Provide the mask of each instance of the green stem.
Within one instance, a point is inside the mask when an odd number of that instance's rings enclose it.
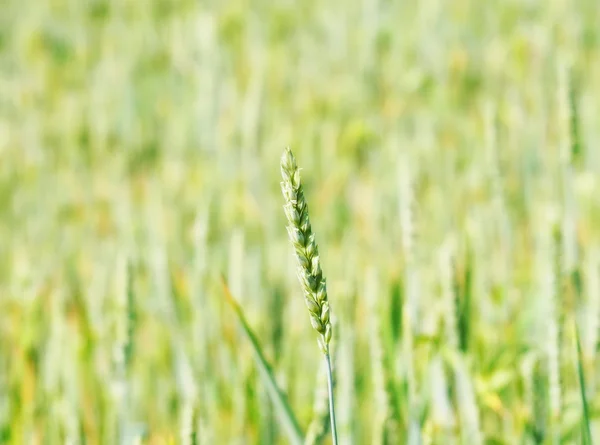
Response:
[[[337,434],[336,422],[335,415],[334,400],[333,389],[333,376],[330,357],[329,353],[326,353],[325,356],[327,364],[328,384],[329,404],[331,427],[332,437],[333,441],[333,445],[338,445]]]

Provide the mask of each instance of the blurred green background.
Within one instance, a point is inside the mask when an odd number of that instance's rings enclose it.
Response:
[[[250,344],[225,299],[219,279],[221,272],[246,314],[303,429],[318,416],[322,362],[297,280],[282,207],[278,158],[289,145],[298,159],[328,284],[335,325],[334,347],[339,436],[342,444],[493,444],[582,443],[582,403],[576,365],[583,364],[593,434],[597,430],[600,308],[600,205],[597,190],[600,167],[600,7],[595,0],[457,1],[334,0],[330,1],[54,0],[0,1],[0,444],[105,444],[130,443],[287,444],[253,357]],[[575,355],[575,321],[582,344],[582,362]]]

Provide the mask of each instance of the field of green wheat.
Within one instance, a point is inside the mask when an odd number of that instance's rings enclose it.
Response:
[[[600,9],[597,0],[456,1],[334,0],[330,2],[281,0],[3,0],[0,4],[0,444],[208,444],[331,444],[326,364],[303,293],[286,219],[280,162],[287,146],[296,156],[328,293],[337,442],[346,445],[590,444],[600,437]]]

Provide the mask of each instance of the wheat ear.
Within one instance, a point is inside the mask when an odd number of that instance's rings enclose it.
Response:
[[[283,180],[281,186],[285,202],[284,209],[288,222],[287,230],[294,249],[298,265],[297,271],[299,280],[304,290],[305,302],[310,314],[311,325],[319,334],[319,345],[327,363],[329,398],[331,427],[334,445],[337,444],[337,437],[333,393],[333,380],[329,347],[332,335],[332,329],[326,283],[321,267],[317,244],[311,227],[308,210],[300,178],[300,170],[293,154],[288,146],[281,157],[281,172]]]

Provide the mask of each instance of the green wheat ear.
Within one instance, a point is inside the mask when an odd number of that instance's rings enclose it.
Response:
[[[332,439],[334,445],[338,444],[337,437],[333,391],[333,376],[329,348],[332,335],[332,329],[326,283],[321,267],[318,249],[310,222],[308,209],[300,179],[300,172],[293,153],[288,147],[284,152],[281,159],[281,171],[283,179],[281,186],[285,201],[284,210],[289,223],[287,227],[288,233],[293,246],[298,264],[298,277],[304,291],[305,302],[309,311],[312,326],[319,334],[319,345],[324,355],[327,367],[329,405]]]
[[[298,262],[298,277],[304,291],[305,302],[310,314],[311,325],[320,334],[319,341],[320,348],[324,354],[329,355],[329,345],[332,335],[328,298],[327,294],[326,281],[323,275],[317,246],[310,222],[308,209],[300,179],[300,172],[293,154],[288,147],[284,152],[281,159],[281,171],[283,179],[281,186],[285,201],[284,210],[289,223],[287,227],[289,237],[295,250],[295,255]]]

